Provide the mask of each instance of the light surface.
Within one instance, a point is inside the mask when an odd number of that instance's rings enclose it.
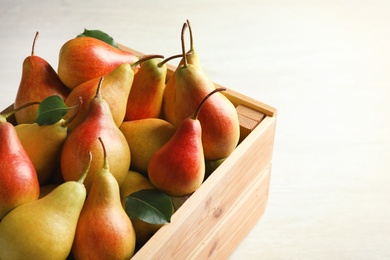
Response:
[[[186,19],[191,20],[197,48],[204,69],[213,81],[278,108],[278,118],[269,199],[265,214],[232,255],[230,259],[390,259],[390,5],[390,1],[344,1],[265,0],[221,1],[132,1],[128,0],[106,1],[17,1],[5,0],[0,3],[0,107],[5,108],[14,101],[20,79],[23,59],[30,54],[32,41],[37,30],[40,34],[34,53],[44,58],[56,69],[59,49],[64,42],[86,29],[100,29],[112,35],[118,42],[148,54],[156,53],[169,56],[180,52],[180,28]]]

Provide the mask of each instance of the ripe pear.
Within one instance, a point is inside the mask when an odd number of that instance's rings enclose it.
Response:
[[[227,158],[222,158],[217,160],[211,161],[205,161],[206,170],[205,177],[206,178],[207,178],[222,164],[226,159]]]
[[[133,193],[145,189],[155,189],[152,183],[142,174],[138,172],[134,171],[129,171],[128,175],[127,175],[125,180],[121,186],[120,189],[121,198],[123,207],[125,208],[126,198]],[[138,249],[144,245],[150,238],[152,236],[164,225],[162,224],[154,224],[148,223],[136,218],[131,218],[132,223],[136,234],[136,249]]]
[[[222,93],[215,93],[204,106],[199,114],[199,120],[202,126],[202,141],[205,159],[209,161],[216,160],[227,157],[237,146],[239,139],[240,129],[237,111],[232,103]],[[174,103],[170,104],[175,112],[173,124],[177,127],[182,121],[192,114],[201,100],[216,88],[212,81],[206,75],[199,65],[191,64],[187,62],[187,55],[185,55],[184,39],[183,35],[186,27],[184,23],[182,34],[182,42],[183,64],[178,67],[175,76],[175,99]]]
[[[125,121],[147,118],[157,118],[160,116],[163,96],[167,72],[167,67],[165,63],[162,63],[162,58],[152,58],[154,59],[149,59],[141,63],[140,67],[134,77],[133,84],[128,97],[127,107]]]
[[[163,94],[163,98],[161,112],[161,117],[167,121],[173,124],[175,123],[175,106],[171,104],[175,104],[176,100],[175,85],[176,85],[175,81],[175,77],[176,69],[173,74],[167,80],[164,90]]]
[[[155,153],[150,159],[148,167],[148,175],[152,184],[158,189],[173,197],[179,197],[189,195],[199,188],[203,181],[205,174],[205,162],[202,141],[202,128],[199,120],[197,119],[202,107],[207,103],[206,101],[214,94],[224,89],[216,89],[211,92],[199,103],[197,108],[191,116],[182,121],[172,138]]]
[[[136,171],[130,170],[127,175],[125,179],[120,187],[120,195],[123,207],[125,207],[125,202],[127,197],[133,193],[140,190],[145,189],[155,189],[155,188],[148,178],[147,178],[142,174],[141,173]]]
[[[103,145],[104,155],[104,164],[99,172],[94,175],[91,188],[80,215],[78,222],[72,250],[73,256],[77,259],[130,259],[134,253],[136,238],[135,232],[131,221],[121,204],[120,192],[118,183],[110,171],[109,164],[103,141],[105,140],[99,138]],[[104,139],[109,141],[109,138]]]
[[[122,50],[100,40],[92,37],[76,37],[66,42],[60,49],[58,65],[58,73],[59,77],[62,81],[69,89],[73,89],[82,83],[95,78],[99,78],[109,73],[121,64],[126,63],[132,64],[139,59],[137,55],[128,51]]]
[[[147,176],[147,170],[149,161],[152,155],[173,136],[176,129],[172,124],[162,119],[156,118],[147,118],[131,121],[124,121],[120,127],[121,131],[124,135],[130,148],[131,154],[131,163],[130,168],[136,171],[138,171]]]
[[[102,96],[109,105],[113,117],[116,125],[119,126],[123,122],[126,113],[127,101],[134,78],[134,72],[129,63],[124,63],[119,65],[112,71],[105,76],[101,88]],[[78,111],[70,109],[65,118],[69,118],[74,116],[77,113],[74,119],[68,124],[68,131],[72,131],[77,126],[87,117],[89,104],[96,94],[96,91],[100,78],[94,78],[75,87],[68,96],[65,101],[66,106],[71,106],[77,103],[80,97],[81,97],[83,103]]]
[[[0,154],[1,158],[0,163],[0,220],[4,218],[11,210],[23,204],[38,200],[40,189],[36,171],[32,162],[22,145],[18,137],[15,129],[13,125],[0,116]]]
[[[21,81],[20,82],[14,104],[14,108],[16,108],[31,102],[40,102],[46,98],[53,95],[59,95],[64,101],[69,93],[69,89],[62,83],[52,66],[44,59],[38,56],[34,55],[34,48],[38,33],[38,31],[34,39],[31,55],[25,58],[23,62]],[[38,106],[29,106],[15,113],[15,117],[18,124],[27,123],[33,123],[36,117]]]
[[[166,120],[175,124],[175,106],[171,105],[176,103],[176,95],[175,89],[176,81],[175,82],[177,68],[171,76],[167,80],[163,95],[162,109],[162,117]],[[190,49],[187,53],[187,63],[191,64],[196,65],[201,69],[198,55],[195,50],[193,36],[192,28],[189,21],[187,19],[185,27],[189,29],[190,35]],[[184,63],[183,57],[180,62],[178,67]]]
[[[103,98],[101,92],[103,76],[98,84],[95,97],[89,104],[88,114],[84,121],[71,132],[69,134],[63,146],[60,160],[62,176],[65,181],[76,180],[80,177],[83,171],[83,167],[88,159],[85,154],[89,149],[92,152],[94,160],[92,162],[90,171],[84,182],[88,192],[91,186],[92,181],[95,174],[100,171],[102,165],[104,160],[103,153],[97,137],[100,137],[107,141],[106,146],[108,153],[108,159],[111,164],[111,172],[121,185],[129,169],[131,159],[129,146],[123,134],[115,123],[112,116],[109,105]]]
[[[66,120],[62,119],[55,124],[47,125],[40,125],[36,123],[15,125],[15,128],[18,135],[19,139],[31,160],[36,170],[40,186],[46,184],[51,177],[59,162],[59,158],[62,148],[62,146],[67,137],[67,131]]]
[[[86,190],[82,182],[88,171],[88,166],[80,180],[66,182],[58,186],[48,194],[40,199],[20,206],[11,211],[0,223],[0,259],[5,259],[10,260],[15,259],[35,259],[39,260],[52,259],[66,259],[70,252],[74,238],[78,219],[86,198]]]

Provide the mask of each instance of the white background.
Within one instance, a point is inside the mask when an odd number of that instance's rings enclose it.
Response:
[[[30,54],[32,41],[36,31],[40,33],[34,53],[44,58],[56,69],[59,49],[64,42],[82,32],[84,28],[104,30],[119,42],[145,53],[169,56],[180,52],[180,31],[183,22],[189,18],[194,31],[196,47],[204,69],[213,81],[277,108],[278,116],[269,199],[265,214],[232,255],[231,259],[390,259],[390,36],[390,2],[385,0],[290,1],[286,0],[196,1],[133,1],[127,0],[105,1],[59,1],[29,0],[19,1],[3,0],[0,5],[0,107],[5,108],[14,101],[20,79],[23,59]]]

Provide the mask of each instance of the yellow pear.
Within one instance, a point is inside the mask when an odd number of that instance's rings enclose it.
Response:
[[[133,193],[145,189],[156,189],[153,185],[145,176],[138,172],[134,171],[129,171],[128,175],[127,175],[125,180],[120,188],[120,191],[123,207],[125,207],[126,198]],[[135,218],[131,218],[132,223],[136,233],[136,248],[142,247],[150,238],[152,236],[164,225],[162,224],[151,224]]]
[[[155,188],[151,182],[145,176],[138,172],[130,170],[127,175],[125,179],[120,187],[120,194],[122,202],[123,207],[125,207],[126,196],[127,197],[137,191],[144,189],[155,189]]]
[[[156,118],[147,118],[131,121],[124,121],[120,127],[121,131],[125,137],[129,145],[131,153],[131,169],[141,172],[142,174],[147,175],[147,169],[150,157],[173,136],[176,128],[170,123],[162,119]]]
[[[29,203],[24,204],[16,208],[6,215],[0,223],[0,259],[5,260],[17,260],[21,259],[38,260],[66,259],[70,252],[74,238],[78,219],[86,197],[86,190],[82,182],[89,169],[89,165],[79,181],[71,181],[61,184],[47,195],[40,199]]]
[[[31,160],[36,170],[40,185],[46,184],[50,178],[59,163],[59,157],[63,144],[67,137],[67,128],[65,124],[65,120],[62,119],[54,124],[41,126],[37,123],[27,124],[20,124],[15,127],[18,137]]]
[[[101,93],[102,97],[109,105],[115,124],[119,127],[125,117],[127,105],[128,97],[133,84],[134,72],[132,69],[130,64],[125,63],[118,66],[112,71],[105,76],[101,86]],[[73,89],[65,100],[65,104],[68,106],[73,106],[78,103],[80,98],[82,99],[82,104],[78,110],[70,110],[64,118],[66,119],[75,116],[75,118],[68,124],[68,131],[71,131],[83,122],[87,116],[90,103],[94,98],[100,78],[93,78],[79,85]]]

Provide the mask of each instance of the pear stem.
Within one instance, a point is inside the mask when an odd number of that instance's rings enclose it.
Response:
[[[77,182],[81,184],[83,184],[84,181],[90,168],[92,159],[92,153],[89,149],[88,151],[89,159],[88,164],[84,172]]]
[[[101,137],[98,137],[99,140],[101,144],[103,149],[104,159],[104,163],[103,168],[108,171],[109,171],[109,167],[107,155],[106,149]]]
[[[37,31],[34,38],[32,46],[31,56],[34,56],[35,48],[35,44],[39,34],[39,32]]]
[[[101,98],[101,88],[104,78],[104,76],[102,76],[99,81],[95,96],[95,98]]]
[[[182,28],[181,35],[181,43],[182,49],[183,65],[185,67],[189,66],[188,65],[186,54],[185,48],[185,44],[184,35],[185,31],[188,26],[187,23],[184,23]]]
[[[183,56],[183,54],[176,54],[178,55],[174,55],[169,57],[165,59],[156,65],[159,67],[163,66],[163,65],[173,59],[180,58],[184,57]]]
[[[131,63],[131,67],[135,67],[146,61],[151,59],[158,58],[164,59],[164,56],[162,55],[157,54],[153,54],[151,55],[145,55],[143,56],[138,60],[132,64]]]
[[[7,118],[19,111],[27,107],[34,105],[38,105],[42,102],[35,101],[33,102],[29,102],[19,107],[18,107],[11,111],[7,113],[1,115],[5,118]]]
[[[190,24],[190,21],[187,19],[186,21],[189,29],[190,37],[190,53],[194,53],[194,44],[193,35],[192,28]]]
[[[217,88],[205,96],[192,116],[192,119],[197,120],[198,116],[203,105],[207,100],[209,97],[215,93],[219,92],[224,91],[227,89],[223,87],[219,88]]]

